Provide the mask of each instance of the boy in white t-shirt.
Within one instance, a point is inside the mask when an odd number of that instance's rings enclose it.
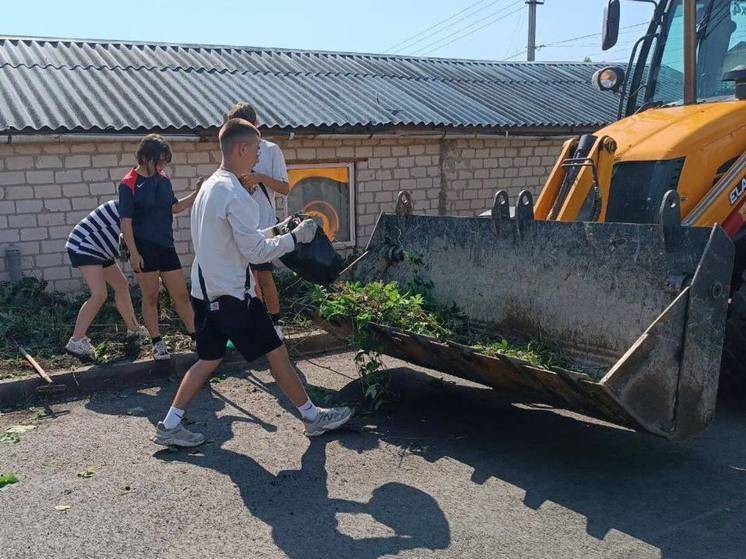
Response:
[[[251,173],[244,175],[240,178],[241,184],[248,189],[260,209],[260,228],[266,228],[274,226],[277,222],[275,198],[277,194],[287,196],[290,189],[285,161],[281,149],[275,144],[266,140],[261,139],[259,149],[259,158]],[[282,338],[283,334],[279,324],[280,316],[279,295],[274,281],[272,272],[273,266],[271,262],[256,264],[251,264],[251,269],[254,273],[260,288],[264,302],[275,326],[278,335]],[[243,119],[256,126],[257,122],[256,111],[249,102],[240,102],[233,106],[224,117],[226,121],[233,118]]]

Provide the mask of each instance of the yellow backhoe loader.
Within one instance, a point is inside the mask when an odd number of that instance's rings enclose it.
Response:
[[[746,188],[746,2],[741,0],[646,0],[654,6],[650,25],[635,45],[626,67],[606,67],[594,75],[594,86],[619,96],[619,120],[597,132],[567,141],[536,202],[528,191],[521,192],[513,210],[506,191],[497,192],[490,218],[415,215],[408,193],[400,193],[396,214],[381,214],[366,251],[353,274],[361,281],[427,282],[438,302],[457,305],[472,322],[509,339],[540,340],[571,357],[572,367],[550,371],[507,355],[490,356],[450,341],[437,340],[380,324],[370,324],[382,351],[410,362],[487,385],[511,395],[517,401],[547,403],[676,440],[705,430],[714,415],[722,359],[730,376],[737,378],[744,367],[746,302],[742,277],[746,263],[746,238],[743,213]],[[620,2],[609,0],[604,19],[603,49],[615,45],[619,28]],[[596,376],[577,371],[603,371]]]

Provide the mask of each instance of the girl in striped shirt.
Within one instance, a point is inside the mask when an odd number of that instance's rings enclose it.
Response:
[[[137,322],[129,290],[129,285],[122,271],[115,261],[119,252],[120,220],[117,201],[112,200],[101,205],[77,224],[70,234],[66,244],[67,252],[73,268],[79,269],[90,291],[90,296],[82,306],[77,318],[73,334],[65,348],[70,353],[82,359],[95,360],[95,350],[85,334],[107,298],[107,283],[114,290],[116,307],[127,326],[126,343],[130,343],[139,339],[140,327]]]

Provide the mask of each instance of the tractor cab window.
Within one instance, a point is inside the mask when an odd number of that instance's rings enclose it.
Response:
[[[746,0],[702,0],[697,2],[697,97],[701,100],[734,95],[734,83],[721,81],[723,74],[739,65],[746,64]],[[684,82],[683,28],[684,16],[682,0],[674,0],[667,21],[667,39],[661,55],[655,87],[651,100],[666,103],[680,102],[683,98]]]

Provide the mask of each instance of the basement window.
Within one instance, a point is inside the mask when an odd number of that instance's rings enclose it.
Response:
[[[306,213],[317,221],[329,238],[338,247],[355,246],[354,174],[352,163],[340,163],[338,164],[309,164],[288,166],[288,174],[290,191],[287,197],[287,215],[299,212]]]

